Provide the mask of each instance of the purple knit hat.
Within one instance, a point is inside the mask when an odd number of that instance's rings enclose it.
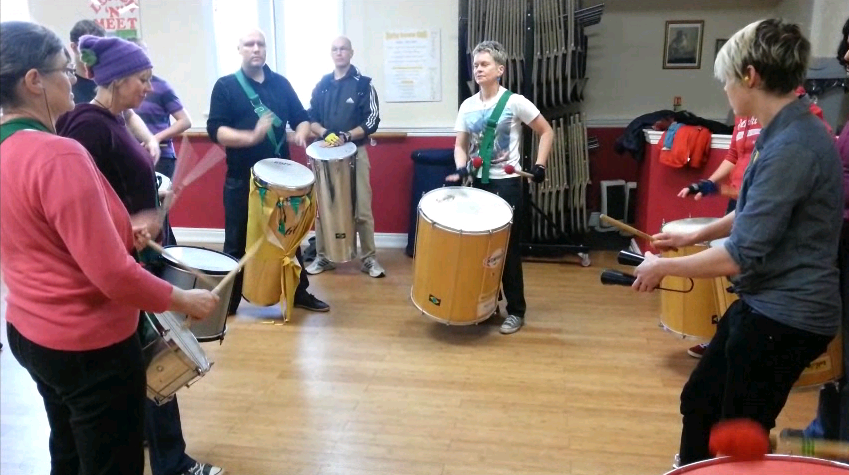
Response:
[[[152,63],[145,52],[135,44],[117,37],[101,37],[85,35],[78,42],[82,62],[87,65],[93,76],[94,82],[99,86],[105,86],[118,79],[129,76],[140,71],[152,68]]]

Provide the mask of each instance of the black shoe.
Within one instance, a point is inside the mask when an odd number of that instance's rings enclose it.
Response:
[[[305,292],[304,294],[295,297],[294,306],[300,308],[317,312],[328,312],[330,309],[329,305],[318,299],[314,295]]]

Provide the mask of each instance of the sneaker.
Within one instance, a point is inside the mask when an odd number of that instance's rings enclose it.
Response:
[[[511,334],[516,332],[523,326],[524,322],[524,318],[512,315],[508,315],[500,328],[500,332],[503,334]]]
[[[385,271],[380,265],[377,261],[375,257],[371,256],[364,259],[362,266],[361,271],[370,275],[370,277],[376,278],[380,278],[385,276]]]
[[[194,466],[185,471],[182,475],[223,475],[225,470],[221,467],[218,467],[208,464],[196,462]]]
[[[295,295],[294,306],[297,307],[316,312],[328,312],[330,309],[329,305],[309,293],[305,292],[301,295]]]
[[[308,266],[305,269],[307,273],[311,275],[315,275],[325,271],[327,271],[335,269],[335,265],[324,256],[320,256]]]
[[[705,351],[708,346],[708,343],[702,343],[692,347],[687,350],[688,355],[695,358],[701,358]]]

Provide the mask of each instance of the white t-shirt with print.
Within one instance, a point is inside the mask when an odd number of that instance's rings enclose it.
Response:
[[[527,124],[534,120],[540,113],[537,107],[522,95],[513,93],[508,99],[501,116],[496,127],[489,176],[493,179],[508,178],[503,168],[508,164],[513,166],[516,170],[521,170],[521,158],[522,124]],[[454,131],[469,133],[469,160],[479,156],[480,145],[487,122],[499,100],[507,89],[500,87],[496,96],[485,103],[481,101],[480,91],[466,100],[460,105]],[[481,177],[482,167],[477,172],[477,176]]]

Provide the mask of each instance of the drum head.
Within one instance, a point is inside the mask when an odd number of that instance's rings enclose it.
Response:
[[[356,154],[357,148],[355,144],[351,142],[347,142],[341,146],[333,147],[325,146],[325,141],[316,141],[307,147],[306,152],[309,157],[316,160],[335,160],[344,159]]]
[[[726,237],[724,238],[717,239],[709,242],[710,246],[711,247],[724,247],[724,243],[726,242],[728,238]]]
[[[670,222],[665,224],[661,228],[662,232],[688,233],[696,231],[718,220],[720,218],[688,218]]]
[[[165,248],[167,255],[163,253],[163,258],[176,267],[179,267],[174,259],[189,266],[211,275],[225,275],[235,268],[238,264],[237,260],[225,254],[215,251],[203,248],[190,246],[169,246]]]
[[[276,158],[269,158],[258,161],[252,168],[254,176],[265,184],[278,188],[294,190],[299,190],[307,188],[313,184],[315,180],[313,172],[307,167],[291,160]]]
[[[171,186],[171,181],[166,175],[156,172],[157,183],[158,191],[163,192],[168,190]]]
[[[171,312],[166,312],[161,314],[155,314],[158,321],[179,348],[196,364],[198,369],[204,373],[209,371],[211,365],[204,351],[199,344],[196,338],[188,328],[184,327],[182,319],[176,316]]]
[[[503,227],[511,222],[513,215],[512,209],[506,201],[497,195],[483,190],[469,187],[443,187],[432,191],[423,196],[419,203],[419,210],[425,218],[443,227],[457,231],[475,233],[492,231]]]
[[[817,475],[845,475],[849,469],[849,465],[809,457],[780,455],[767,455],[763,460],[753,461],[739,461],[726,457],[718,458],[687,465],[667,473],[667,475],[798,475],[804,474]]]

